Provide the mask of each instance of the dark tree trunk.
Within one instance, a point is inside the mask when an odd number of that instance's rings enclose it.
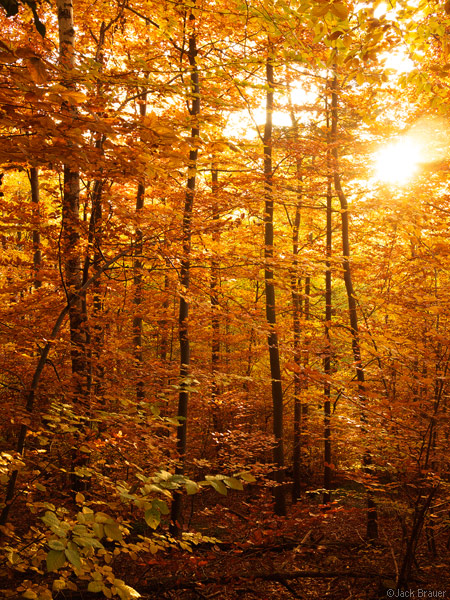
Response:
[[[34,254],[33,255],[33,284],[36,289],[42,286],[41,274],[42,258],[40,232],[40,209],[39,207],[40,197],[39,178],[38,167],[31,167],[29,175],[30,181],[33,218],[33,225],[32,238]]]
[[[327,149],[327,192],[326,196],[327,200],[326,213],[326,260],[325,283],[325,340],[324,361],[323,359],[325,377],[324,390],[324,489],[323,500],[324,504],[329,503],[331,498],[332,469],[331,470],[332,456],[331,427],[331,392],[332,360],[331,341],[330,334],[332,315],[332,278],[331,267],[332,245],[332,186],[333,176],[331,156],[331,142],[330,121],[327,104],[327,122],[328,140]]]
[[[211,393],[212,414],[213,426],[215,431],[221,431],[220,408],[219,402],[220,388],[217,379],[217,374],[219,370],[220,356],[220,330],[219,307],[220,273],[220,262],[215,250],[211,262],[210,291],[212,340],[211,341],[211,370],[212,374]],[[212,210],[213,228],[212,241],[217,245],[220,240],[220,229],[219,212],[217,198],[219,189],[217,168],[213,165],[211,170],[213,203]]]
[[[331,106],[332,121],[331,130],[333,164],[334,182],[334,187],[340,202],[341,213],[344,281],[347,295],[352,343],[352,349],[358,388],[358,393],[361,410],[362,431],[367,434],[366,396],[365,375],[361,355],[357,308],[356,298],[353,286],[350,258],[349,223],[349,212],[347,200],[342,187],[339,166],[339,155],[337,129],[338,125],[338,86],[336,73],[332,81]],[[375,540],[378,536],[377,509],[371,493],[367,493],[367,536],[369,540]],[[371,452],[367,448],[362,459],[365,469],[369,474],[372,461]]]
[[[277,515],[286,515],[285,497],[283,484],[284,480],[283,416],[283,397],[278,339],[276,328],[276,314],[274,272],[274,229],[273,218],[274,210],[273,187],[272,144],[272,121],[274,90],[274,73],[272,51],[271,45],[269,44],[266,65],[266,80],[267,84],[266,103],[266,119],[263,138],[264,150],[265,213],[264,214],[265,236],[264,240],[266,317],[269,329],[268,338],[273,408],[273,431],[275,439],[273,453],[273,459],[275,466],[275,480],[278,485],[274,488],[275,510]]]
[[[177,429],[177,442],[178,462],[176,473],[181,475],[184,471],[184,467],[187,439],[187,423],[189,394],[190,356],[189,315],[190,261],[192,232],[192,216],[196,182],[196,172],[198,153],[196,142],[200,133],[198,118],[200,111],[200,95],[199,74],[197,64],[197,46],[195,30],[193,28],[189,35],[188,56],[190,68],[191,101],[190,114],[194,124],[191,130],[192,146],[189,154],[188,175],[182,226],[182,257],[180,271],[180,280],[181,290],[179,302],[180,386],[179,390],[178,415],[182,420]],[[171,510],[171,521],[170,532],[175,536],[179,536],[181,532],[182,496],[180,492],[174,492]],[[191,13],[190,23],[195,21],[195,16]]]
[[[141,312],[141,306],[143,298],[143,278],[142,274],[143,266],[142,260],[143,250],[143,233],[138,225],[135,235],[134,283],[134,294],[135,314],[133,320],[133,334],[134,354],[138,375],[138,379],[136,385],[136,398],[138,402],[144,401],[145,396],[144,383],[142,379],[143,359],[143,320]],[[136,200],[136,214],[138,222],[144,205],[145,191],[145,184],[142,180],[138,185]],[[139,104],[140,115],[143,119],[146,114],[147,100],[147,96],[145,93]]]
[[[87,369],[87,390],[90,394],[95,380],[94,390],[96,394],[101,394],[103,371],[98,364],[103,338],[103,328],[99,322],[99,316],[102,310],[101,289],[100,279],[97,279],[93,286],[93,311],[94,323],[91,334],[89,327],[85,328],[87,351],[87,357],[89,365]],[[101,245],[102,233],[101,229],[102,213],[102,201],[103,181],[97,178],[94,182],[91,197],[91,216],[89,225],[88,240],[88,251],[85,259],[83,273],[83,286],[89,278],[89,274],[91,262],[95,273],[100,268],[102,260],[101,249]],[[87,324],[87,302],[86,295],[83,295],[82,304],[84,318]],[[99,139],[96,144],[99,150],[102,146],[103,139]],[[91,261],[91,251],[93,255]]]

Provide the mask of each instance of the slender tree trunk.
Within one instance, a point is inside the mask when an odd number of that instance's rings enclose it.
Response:
[[[41,241],[40,236],[40,209],[39,205],[40,201],[39,175],[37,167],[31,167],[29,175],[30,181],[33,218],[33,225],[32,238],[34,254],[33,255],[33,267],[34,279],[33,284],[36,289],[42,286],[41,274],[42,260],[42,254],[40,245]]]
[[[217,374],[219,370],[220,354],[220,330],[219,307],[220,273],[220,263],[216,252],[216,248],[214,248],[211,264],[210,291],[212,340],[211,345],[211,369],[212,375],[211,394],[212,414],[213,424],[215,431],[221,431],[220,406],[219,400],[220,392],[220,388],[217,379]],[[218,188],[218,171],[214,164],[211,171],[212,179],[212,186],[213,204],[212,208],[213,230],[212,238],[215,245],[218,245],[220,240],[219,221],[219,212],[217,200]]]
[[[301,492],[302,460],[302,447],[305,436],[305,426],[304,417],[306,413],[301,394],[305,379],[301,376],[302,367],[301,322],[302,305],[301,292],[301,278],[298,273],[299,267],[298,255],[299,251],[299,235],[301,220],[303,187],[302,174],[302,159],[299,155],[299,128],[292,102],[290,85],[288,80],[288,98],[292,135],[295,146],[296,158],[296,179],[297,183],[295,213],[294,220],[292,224],[292,261],[290,281],[293,316],[293,347],[294,375],[294,411],[293,434],[293,473],[292,502],[295,503],[299,500]]]
[[[197,64],[197,44],[195,31],[192,27],[188,42],[188,56],[190,68],[191,101],[190,112],[193,123],[191,131],[192,145],[189,155],[188,176],[182,226],[182,256],[180,272],[179,328],[180,362],[180,386],[178,408],[178,416],[183,419],[177,429],[177,439],[178,463],[176,472],[181,475],[184,471],[187,437],[187,419],[188,415],[190,360],[189,311],[190,263],[192,231],[192,218],[196,181],[196,172],[198,155],[197,142],[200,132],[198,118],[200,111],[200,93],[199,74]],[[171,510],[171,522],[170,530],[173,536],[180,536],[181,530],[182,496],[180,492],[174,492]],[[195,22],[195,17],[191,12],[190,23]]]
[[[79,215],[80,183],[79,171],[68,162],[64,167],[64,175],[62,213],[63,222],[61,251],[64,258],[64,271],[66,292],[69,298],[79,290],[82,284],[82,272],[80,242],[80,219]],[[77,297],[71,304],[69,313],[70,321],[72,372],[74,379],[76,397],[81,400],[86,394],[85,318],[83,314],[81,297]],[[75,69],[74,40],[75,36],[72,0],[57,0],[57,9],[59,30],[60,62],[63,71]],[[63,110],[67,115],[75,116],[77,111],[64,105]],[[66,87],[72,88],[74,84],[69,80],[64,80]]]
[[[104,403],[104,367],[99,363],[104,340],[104,326],[101,317],[103,310],[103,288],[99,277],[93,284],[93,322],[92,333],[89,343],[89,367],[90,387],[93,383],[93,390],[95,397]],[[103,193],[105,182],[101,175],[94,182],[91,203],[91,215],[90,232],[91,240],[89,244],[93,249],[92,267],[94,272],[97,272],[101,265],[103,259],[102,254],[103,226]],[[107,26],[103,20],[99,32],[95,60],[100,66],[100,73],[104,70],[104,49]],[[104,106],[105,100],[102,91],[102,80],[100,76],[97,80],[97,99]],[[103,146],[106,139],[106,134],[98,134],[96,141],[96,147],[103,155]],[[86,335],[90,335],[89,328]]]
[[[302,402],[301,394],[303,386],[303,379],[301,375],[302,367],[301,320],[302,305],[300,296],[301,292],[301,280],[298,273],[299,236],[302,202],[302,189],[301,160],[298,156],[296,161],[297,179],[297,201],[292,233],[293,256],[291,278],[291,293],[293,308],[293,356],[295,368],[294,373],[294,419],[293,442],[293,477],[292,500],[294,504],[300,497],[301,488],[302,446],[304,439],[304,425],[305,408]],[[295,131],[294,141],[298,141],[297,129]]]
[[[291,279],[291,293],[293,308],[293,358],[295,367],[294,370],[294,406],[293,451],[293,478],[292,499],[293,503],[297,502],[300,497],[301,489],[301,468],[302,464],[301,455],[302,450],[303,416],[303,408],[301,396],[302,386],[302,382],[301,371],[302,367],[301,344],[301,324],[300,319],[301,315],[300,290],[301,283],[298,273],[298,245],[301,210],[301,192],[299,192],[297,200],[295,216],[292,233],[293,251],[293,255]]]
[[[173,330],[173,324],[170,324],[169,317],[171,282],[168,274],[171,267],[170,261],[166,259],[167,272],[164,275],[164,298],[162,304],[162,317],[159,322],[160,340],[159,355],[163,372],[161,378],[161,389],[165,389],[170,381],[169,373],[168,369],[172,354]],[[167,403],[165,402],[161,409],[163,415],[167,415]]]
[[[266,97],[266,119],[263,138],[264,150],[265,212],[264,216],[265,234],[264,244],[265,272],[266,317],[269,328],[268,339],[273,407],[273,430],[275,441],[273,452],[273,458],[275,465],[275,480],[278,485],[274,488],[275,510],[277,515],[286,515],[285,497],[283,485],[284,479],[283,417],[283,397],[278,339],[276,328],[276,313],[274,275],[274,230],[273,217],[274,211],[273,188],[272,143],[272,121],[274,90],[274,75],[272,47],[269,41],[266,71],[267,92]]]
[[[64,166],[62,209],[62,222],[61,253],[63,258],[64,276],[64,283],[69,309],[72,373],[72,402],[79,407],[80,412],[89,410],[88,399],[90,380],[87,361],[87,321],[85,296],[79,292],[83,285],[83,269],[81,257],[80,230],[80,176],[78,168],[74,167],[74,159],[70,156]],[[59,32],[60,65],[63,73],[63,84],[69,89],[75,88],[70,74],[75,68],[74,40],[75,35],[72,0],[57,0],[57,8]],[[70,477],[72,492],[84,489],[84,481],[77,473],[77,469],[86,464],[86,456],[79,451],[79,444],[72,446],[72,460]],[[62,112],[66,118],[72,120],[77,117],[77,108],[62,104]],[[69,146],[74,147],[70,142]]]
[[[142,241],[143,237],[142,231],[138,225],[136,232],[136,247],[134,265],[134,293],[135,315],[133,321],[133,334],[134,354],[139,375],[136,385],[136,397],[138,402],[144,401],[145,396],[144,383],[142,379],[143,359],[143,320],[141,312],[141,306],[143,298],[143,279],[142,275],[143,265],[142,261],[143,247]],[[138,221],[144,205],[145,189],[145,184],[142,180],[138,185],[136,201],[136,213]],[[140,115],[143,119],[146,115],[147,99],[146,93],[139,104]]]
[[[325,379],[324,388],[324,488],[323,501],[325,505],[331,501],[331,490],[332,468],[331,470],[332,456],[331,425],[331,393],[332,359],[331,341],[330,334],[332,315],[332,278],[331,267],[332,245],[332,186],[333,176],[331,156],[331,142],[330,121],[328,109],[328,105],[326,106],[327,118],[327,184],[326,229],[326,260],[325,283],[325,349],[323,362]]]
[[[94,380],[95,380],[95,394],[100,393],[101,387],[101,380],[103,376],[103,370],[97,365],[101,350],[103,335],[103,327],[99,324],[98,319],[102,311],[101,289],[100,280],[96,280],[93,286],[93,312],[94,324],[92,328],[92,336],[89,328],[86,323],[85,331],[87,348],[87,359],[89,364],[87,368],[87,392],[91,394]],[[86,254],[83,271],[83,286],[88,279],[91,263],[95,272],[99,269],[102,261],[101,248],[101,244],[102,234],[101,230],[102,210],[102,199],[103,181],[99,179],[95,179],[91,196],[91,213],[88,236],[88,250]],[[82,303],[84,318],[87,324],[87,302],[86,295],[83,296]],[[96,145],[101,150],[103,139],[99,139]],[[93,255],[91,260],[91,251]]]
[[[350,259],[349,224],[349,212],[347,200],[342,188],[339,167],[339,158],[337,130],[338,126],[338,86],[336,73],[332,79],[331,107],[332,122],[331,130],[334,182],[334,187],[340,202],[341,212],[344,281],[347,294],[350,325],[352,340],[352,349],[358,388],[358,393],[361,409],[362,432],[367,433],[367,428],[365,376],[361,355],[356,298],[353,286]],[[367,536],[369,540],[375,540],[378,536],[377,509],[372,494],[368,491],[367,498]],[[372,461],[371,453],[367,448],[363,457],[364,468],[369,472]]]

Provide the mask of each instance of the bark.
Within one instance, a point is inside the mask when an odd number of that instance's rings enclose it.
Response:
[[[189,312],[190,263],[192,232],[191,226],[196,183],[196,171],[198,155],[197,142],[200,132],[198,121],[198,117],[200,113],[200,94],[199,73],[197,65],[197,45],[195,29],[189,34],[188,49],[188,55],[190,70],[191,102],[190,113],[193,124],[191,131],[192,145],[189,155],[187,188],[186,189],[182,228],[182,257],[180,269],[180,282],[179,317],[180,375],[178,407],[178,416],[182,419],[177,429],[177,450],[179,459],[176,472],[181,475],[184,471],[187,437],[187,420],[188,416],[190,361]],[[180,492],[174,492],[171,510],[171,521],[170,532],[175,536],[179,536],[181,532],[182,496]],[[195,20],[192,12],[190,22]]]
[[[29,176],[30,180],[33,221],[33,225],[32,238],[34,254],[33,255],[33,269],[34,279],[33,284],[36,289],[42,286],[41,276],[42,258],[40,234],[40,220],[39,207],[40,197],[39,178],[38,167],[31,167]]]
[[[221,431],[219,398],[220,394],[220,388],[217,381],[217,374],[219,370],[220,354],[220,330],[219,307],[220,271],[220,262],[216,253],[216,248],[214,248],[213,258],[211,260],[210,293],[212,338],[211,345],[211,370],[212,376],[211,393],[212,413],[213,425],[215,431]],[[213,197],[212,216],[214,229],[212,235],[213,241],[216,245],[220,242],[219,219],[219,211],[217,201],[218,187],[218,171],[213,164],[212,171],[212,193]]]
[[[331,137],[328,107],[327,108],[327,127],[328,135],[327,158],[327,186],[326,227],[326,261],[325,284],[325,348],[323,361],[325,378],[324,389],[324,489],[327,490],[323,495],[323,500],[324,504],[331,502],[331,495],[329,491],[331,487],[332,472],[331,468],[332,458],[331,423],[331,388],[332,366],[332,355],[330,334],[332,315],[332,278],[331,267],[332,245],[332,182],[333,176],[331,156]]]
[[[365,375],[362,363],[356,298],[353,285],[350,261],[349,220],[349,211],[347,199],[342,187],[339,167],[338,130],[338,84],[336,73],[332,79],[331,94],[331,132],[334,187],[340,202],[341,214],[344,281],[347,295],[353,355],[361,413],[362,431],[367,434],[366,396]],[[377,509],[372,496],[368,491],[367,498],[367,536],[369,540],[375,540],[378,536]],[[366,449],[363,456],[363,464],[366,472],[370,473],[370,466],[372,462],[370,451]]]
[[[82,306],[85,325],[86,344],[88,349],[86,358],[88,362],[87,373],[87,393],[91,393],[94,381],[95,381],[94,389],[96,394],[100,394],[102,386],[103,370],[98,364],[103,338],[103,328],[99,323],[98,318],[102,311],[101,289],[99,280],[96,280],[93,289],[93,310],[94,324],[92,328],[92,336],[90,330],[87,324],[87,305],[86,294],[82,299]],[[91,263],[95,272],[99,269],[102,261],[101,249],[102,229],[101,231],[102,209],[102,199],[103,181],[97,178],[94,182],[91,198],[91,213],[88,236],[88,251],[85,258],[83,273],[83,285],[88,280]],[[98,140],[97,147],[101,148],[103,140]],[[93,255],[92,260],[90,255],[92,250]]]
[[[161,332],[160,351],[160,358],[163,365],[166,363],[168,357],[169,343],[168,320],[169,298],[170,284],[169,277],[166,273],[164,276],[164,298],[162,306],[163,310],[163,317],[159,323]]]
[[[301,196],[297,203],[294,223],[292,235],[293,249],[293,255],[291,281],[291,293],[293,308],[293,358],[295,367],[294,372],[294,417],[293,440],[293,477],[292,500],[294,504],[300,498],[301,488],[301,469],[302,435],[304,427],[303,420],[303,407],[301,398],[302,384],[301,371],[302,367],[301,352],[301,327],[300,280],[298,276],[298,243],[300,222]]]
[[[272,145],[272,119],[274,92],[274,73],[272,51],[271,45],[269,44],[266,66],[266,80],[267,84],[266,103],[266,118],[263,141],[264,145],[264,168],[265,212],[264,216],[265,236],[264,240],[266,316],[269,329],[268,338],[273,408],[273,430],[275,441],[273,452],[273,459],[275,466],[275,480],[278,485],[274,488],[275,510],[277,515],[286,515],[285,497],[283,485],[284,479],[283,417],[283,397],[278,339],[276,328],[276,314],[274,272],[274,226],[273,219],[274,209],[273,186]]]
[[[89,355],[89,374],[88,389],[90,393],[92,388],[95,395],[104,404],[104,368],[100,363],[100,357],[104,341],[104,326],[100,318],[103,311],[103,303],[102,298],[103,292],[100,279],[97,279],[93,286],[93,317],[92,336],[87,327],[86,334],[88,339]],[[89,233],[88,248],[93,250],[92,266],[95,273],[99,270],[102,260],[102,249],[103,230],[102,226],[103,212],[102,198],[105,181],[100,173],[100,178],[95,179],[93,187],[91,202],[91,217]],[[107,26],[102,20],[98,37],[95,59],[100,66],[100,73],[104,69],[104,48],[106,31],[115,19]],[[98,150],[103,154],[103,148],[106,138],[106,134],[98,134],[95,145]],[[97,99],[103,106],[105,101],[102,94],[102,80],[97,78]],[[88,252],[87,259],[87,270],[84,275],[83,281],[84,283],[89,275],[90,258]],[[84,315],[87,322],[87,309]],[[104,112],[102,116],[107,116]]]
[[[62,233],[61,250],[64,261],[65,289],[69,301],[75,295],[74,299],[70,303],[70,327],[72,372],[74,380],[75,398],[81,399],[86,393],[86,362],[85,349],[86,345],[85,322],[82,307],[82,299],[77,293],[82,284],[82,270],[80,244],[80,218],[79,214],[80,182],[79,171],[70,164],[64,164],[64,172],[62,218]],[[72,0],[57,0],[57,7],[59,34],[60,63],[63,71],[64,86],[71,88],[73,85],[67,72],[75,67],[74,42],[75,33],[74,28]],[[63,105],[63,111],[67,117],[76,117],[76,110]]]
[[[301,278],[299,274],[299,263],[298,259],[299,249],[299,236],[301,220],[303,187],[302,174],[302,158],[298,155],[299,129],[295,116],[289,87],[289,106],[291,122],[292,135],[295,146],[296,156],[296,177],[297,181],[295,215],[292,225],[292,263],[290,281],[293,316],[293,345],[294,377],[294,392],[293,396],[294,402],[293,445],[293,473],[292,502],[295,503],[299,500],[301,492],[302,460],[302,447],[305,436],[305,423],[306,407],[302,402],[301,394],[304,383],[301,373],[302,367],[301,322],[302,305],[301,292]]]
[[[143,278],[142,274],[143,266],[142,258],[143,252],[143,246],[142,242],[143,236],[141,228],[137,226],[136,233],[136,248],[134,264],[134,293],[135,315],[133,319],[133,334],[134,354],[139,375],[136,385],[136,397],[138,402],[144,401],[145,396],[144,383],[142,379],[143,359],[143,354],[142,350],[143,342],[143,320],[141,311],[141,307],[143,296]],[[138,220],[144,206],[145,190],[145,184],[142,180],[138,185],[136,201],[136,214]],[[139,105],[140,115],[143,119],[146,114],[146,103],[147,97],[145,93]]]

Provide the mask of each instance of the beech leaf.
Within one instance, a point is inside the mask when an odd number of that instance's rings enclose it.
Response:
[[[144,516],[145,520],[149,527],[153,529],[155,529],[159,526],[160,522],[160,512],[152,508],[146,511]]]
[[[47,82],[49,78],[46,69],[42,60],[38,57],[32,57],[24,60],[25,64],[33,82],[39,85]]]
[[[94,593],[98,593],[102,591],[103,589],[103,585],[102,581],[90,581],[87,588],[88,591]]]
[[[48,544],[51,549],[58,551],[64,550],[66,546],[67,545],[60,540],[49,540]]]
[[[349,12],[346,6],[342,3],[338,2],[331,5],[330,10],[334,15],[343,20],[347,18],[349,13]]]
[[[224,480],[225,484],[232,489],[239,490],[243,490],[243,485],[241,481],[233,477],[225,477]]]
[[[47,570],[50,572],[52,571],[56,571],[64,565],[66,561],[66,559],[64,551],[60,551],[51,549],[48,553],[46,559]]]
[[[73,544],[71,548],[66,548],[64,552],[66,557],[71,564],[77,568],[81,568],[81,561],[80,556],[77,550],[75,544]]]
[[[123,536],[118,524],[114,522],[104,523],[104,529],[105,535],[115,541],[121,541]]]

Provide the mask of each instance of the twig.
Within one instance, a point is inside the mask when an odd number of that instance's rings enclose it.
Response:
[[[295,589],[283,578],[281,578],[278,580],[280,584],[281,584],[292,594],[294,598],[301,598],[297,593]]]

